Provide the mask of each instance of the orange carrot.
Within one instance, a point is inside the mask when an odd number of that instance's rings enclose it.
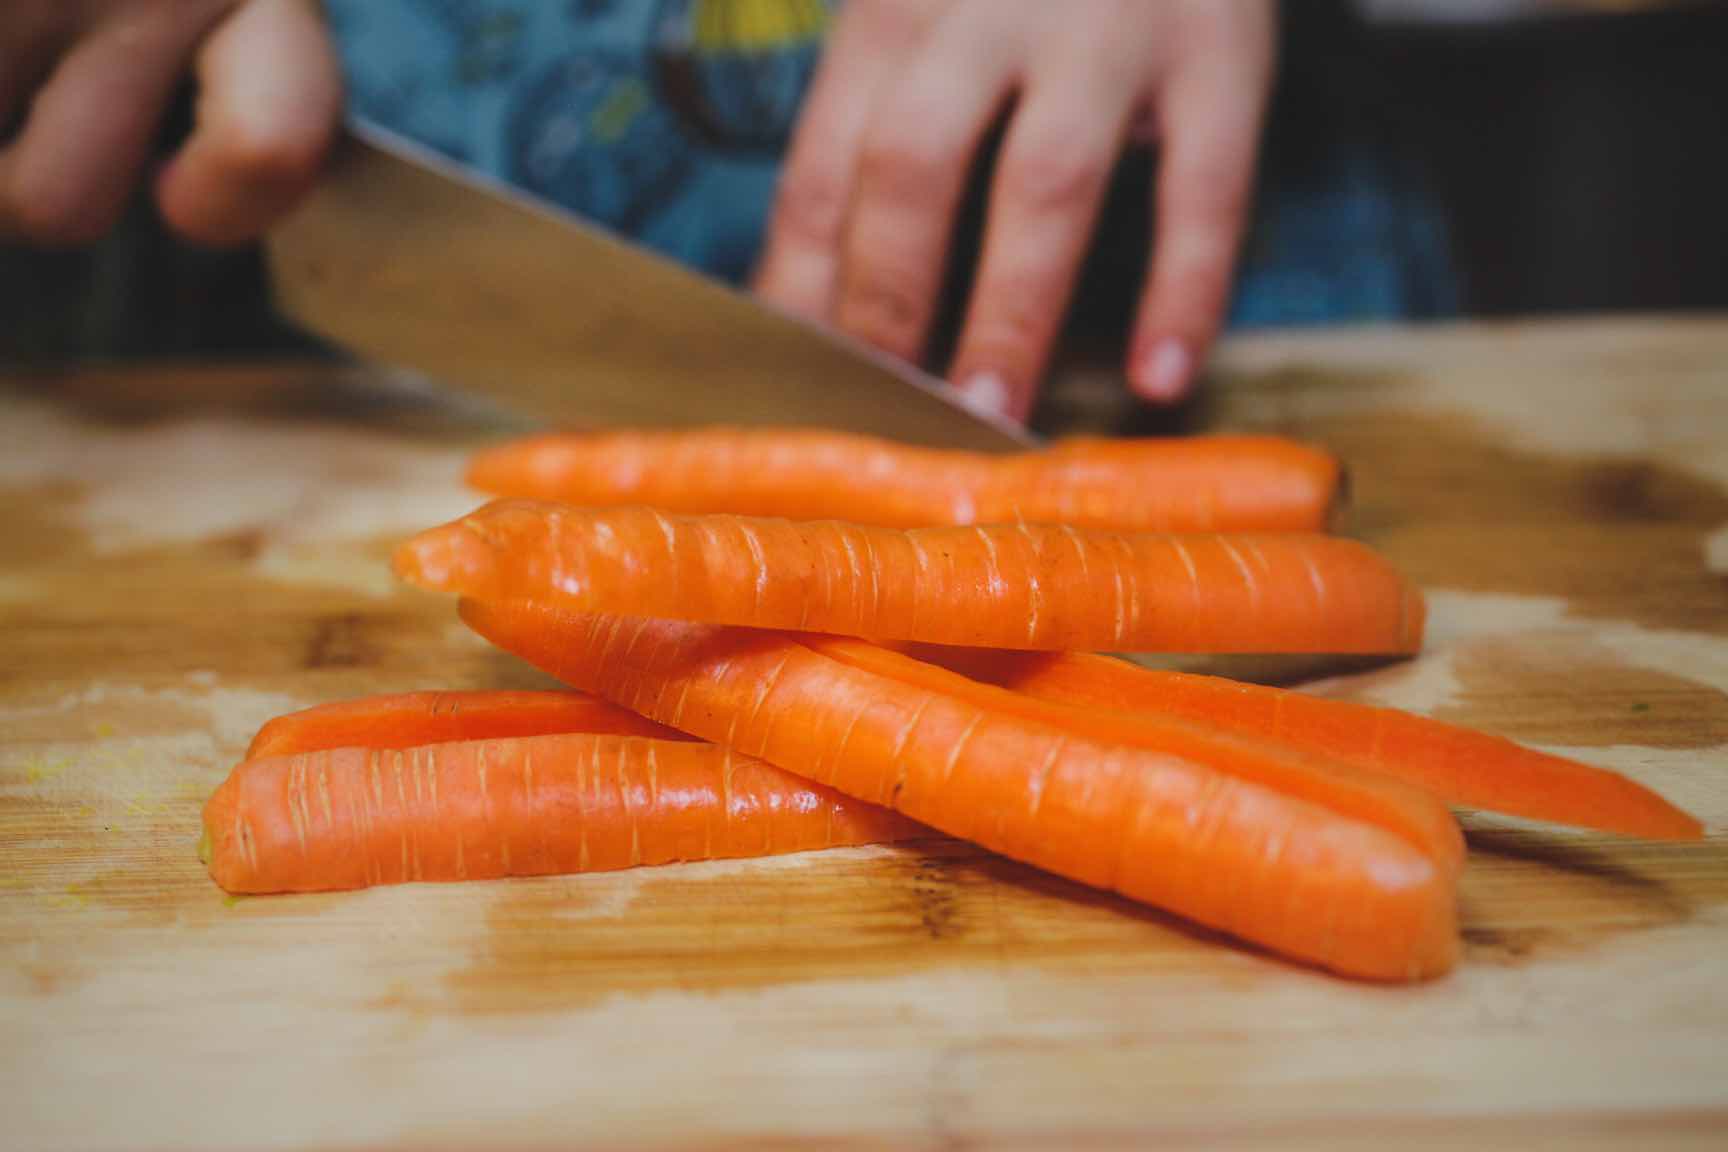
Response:
[[[482,635],[567,682],[675,727],[762,758],[869,803],[888,805],[925,824],[1061,875],[1159,906],[1287,955],[1348,975],[1388,981],[1430,977],[1450,969],[1458,951],[1453,870],[1398,835],[1179,755],[1096,741],[1073,731],[865,670],[822,654],[790,636],[677,622],[586,616],[545,604],[462,604],[463,617]]]
[[[929,835],[901,816],[856,802],[763,763],[711,745],[612,735],[563,734],[449,743],[410,749],[341,748],[248,761],[236,767],[206,804],[203,817],[210,872],[222,889],[245,893],[336,890],[415,881],[448,881],[609,870],[668,862],[760,856]]]
[[[818,430],[710,428],[692,431],[642,431],[546,436],[509,443],[477,455],[468,472],[469,484],[494,495],[593,505],[646,504],[681,513],[721,513],[801,519],[836,519],[895,527],[1040,522],[1125,531],[1318,531],[1324,529],[1340,486],[1339,464],[1318,448],[1285,439],[1247,436],[1143,440],[1069,439],[1044,452],[997,455],[924,449],[872,438]]]
[[[381,695],[327,703],[274,718],[260,728],[246,754],[247,760],[344,747],[407,748],[438,743],[565,733],[613,734],[680,740],[688,737],[602,700],[566,691],[455,691]]]
[[[1015,653],[918,647],[915,654],[984,681],[1047,700],[1112,709],[1143,711],[1215,726],[1309,750],[1366,770],[1400,778],[1455,804],[1559,823],[1658,839],[1697,839],[1704,832],[1699,821],[1652,791],[1615,772],[1525,748],[1509,740],[1392,709],[1200,675],[1145,669],[1114,658],[1076,654]]]
[[[1419,647],[1424,613],[1420,593],[1377,554],[1358,542],[1321,536],[1129,536],[1028,525],[907,530],[718,516],[672,518],[652,509],[588,509],[525,501],[502,501],[409,540],[397,553],[397,573],[422,586],[488,600],[545,600],[578,610],[902,640],[1003,648],[1212,652],[1407,652]]]
[[[1096,742],[1138,747],[1217,766],[1221,771],[1395,833],[1455,870],[1463,865],[1465,847],[1461,831],[1444,803],[1426,792],[1400,781],[1301,749],[1252,738],[1221,725],[1206,725],[1149,712],[1078,706],[982,683],[935,664],[861,640],[805,635],[798,640],[817,653],[885,678],[972,702],[982,708],[1056,727]],[[941,652],[986,652],[972,649],[937,649]]]

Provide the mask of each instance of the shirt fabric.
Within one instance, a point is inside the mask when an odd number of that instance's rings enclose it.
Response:
[[[354,111],[458,161],[581,215],[683,263],[735,283],[747,277],[761,246],[782,156],[840,0],[326,0]],[[1277,171],[1265,172],[1228,317],[1232,327],[1282,326],[1435,316],[1457,311],[1441,218],[1421,189],[1399,184],[1366,150],[1326,164],[1322,178],[1281,179]]]

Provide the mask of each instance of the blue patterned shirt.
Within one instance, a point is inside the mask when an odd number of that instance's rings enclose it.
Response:
[[[326,0],[355,112],[694,267],[737,283],[748,274],[762,242],[782,154],[839,0]],[[1395,186],[1368,157],[1332,166],[1325,182],[1286,186],[1271,172],[1261,194],[1232,304],[1229,322],[1237,326],[1290,325],[1445,314],[1457,307],[1439,216],[1421,196]]]

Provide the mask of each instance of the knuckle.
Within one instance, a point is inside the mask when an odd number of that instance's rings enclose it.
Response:
[[[853,0],[841,6],[842,29],[872,47],[897,45],[908,41],[940,14],[932,0]]]
[[[1004,192],[1026,211],[1038,214],[1069,214],[1089,207],[1098,196],[1109,175],[1111,160],[1088,145],[1060,138],[1032,145],[1005,159],[1002,177]]]
[[[1246,164],[1232,159],[1219,158],[1201,162],[1193,161],[1183,167],[1178,178],[1172,180],[1168,192],[1172,208],[1200,218],[1228,222],[1245,214],[1250,196],[1250,182],[1247,177]]]
[[[782,181],[777,195],[775,213],[777,225],[795,237],[823,245],[832,244],[841,233],[851,190],[841,173],[825,166],[808,166],[789,169]]]
[[[847,330],[869,341],[896,351],[913,352],[922,335],[925,310],[921,279],[917,274],[907,272],[892,263],[873,263],[862,266],[854,266],[848,270],[843,285],[840,322]]]
[[[1062,311],[1058,294],[1044,281],[1030,281],[1022,285],[998,285],[990,287],[988,296],[981,298],[967,333],[967,344],[990,358],[1002,360],[1024,359],[1044,344]]]
[[[890,122],[892,126],[875,129],[864,141],[861,161],[866,179],[873,190],[897,199],[920,200],[939,194],[953,181],[955,173],[961,165],[961,151],[945,132],[913,117],[895,116]]]

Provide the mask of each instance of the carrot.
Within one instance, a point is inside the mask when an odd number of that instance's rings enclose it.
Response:
[[[380,695],[323,704],[272,719],[260,728],[246,754],[247,760],[343,747],[404,748],[447,742],[579,732],[681,740],[688,737],[607,702],[576,693],[556,691],[456,691]]]
[[[915,820],[1063,876],[1161,907],[1294,958],[1356,977],[1399,982],[1433,976],[1450,969],[1458,952],[1453,870],[1396,834],[1218,770],[1220,766],[1146,748],[1102,743],[1068,729],[982,706],[975,700],[892,679],[831,658],[787,635],[684,623],[582,615],[543,603],[486,604],[464,600],[463,617],[483,636],[567,682],[686,731],[761,758],[871,804],[890,806]]]
[[[670,518],[653,509],[588,509],[525,501],[501,501],[409,540],[396,554],[397,572],[416,585],[489,600],[542,599],[577,610],[959,645],[1033,649],[1252,652],[1407,652],[1419,648],[1424,612],[1420,593],[1375,552],[1358,542],[1313,535],[1221,536],[1130,536],[1030,525],[907,530],[723,516]]]
[[[1039,522],[1128,531],[1320,531],[1340,490],[1340,466],[1330,454],[1292,440],[1252,436],[1143,440],[1064,440],[1048,451],[998,455],[924,449],[878,439],[810,429],[710,428],[692,431],[643,431],[545,436],[508,443],[477,455],[467,472],[470,485],[494,495],[593,505],[648,504],[681,513],[721,513],[801,519],[835,519],[897,527]]]
[[[1077,705],[1143,711],[1219,727],[1305,749],[1361,768],[1405,780],[1457,805],[1636,836],[1682,840],[1702,837],[1701,822],[1650,790],[1617,773],[1520,746],[1509,740],[1393,709],[1192,674],[1145,669],[1114,658],[1076,654],[1030,654],[919,647],[915,654],[979,679],[1043,699]]]
[[[338,748],[248,761],[236,767],[205,805],[203,817],[210,872],[222,889],[244,893],[337,890],[414,881],[449,881],[610,870],[679,861],[747,857],[898,840],[929,833],[894,813],[858,803],[753,759],[711,745],[614,735],[558,734],[397,749]]]
[[[933,663],[863,641],[834,637],[802,636],[800,642],[820,654],[880,676],[975,703],[980,707],[1056,727],[1097,742],[1134,746],[1218,766],[1219,770],[1393,832],[1454,869],[1462,867],[1465,849],[1461,831],[1443,802],[1409,784],[1301,749],[1250,738],[1220,725],[1207,725],[1148,712],[1081,707],[980,682]],[[939,649],[943,652],[984,653],[973,649]]]

